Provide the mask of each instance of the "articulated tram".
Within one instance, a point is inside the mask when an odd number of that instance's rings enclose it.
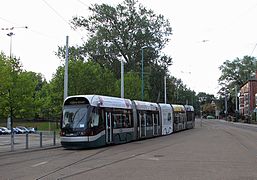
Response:
[[[61,124],[61,143],[64,148],[91,148],[103,146],[110,144],[119,144],[141,139],[149,138],[157,136],[166,135],[176,132],[194,127],[195,119],[193,106],[175,105],[132,100],[121,98],[96,95],[80,95],[76,96],[70,96],[65,99],[63,109],[63,116]]]

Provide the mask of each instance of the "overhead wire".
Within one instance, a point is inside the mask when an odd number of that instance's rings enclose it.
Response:
[[[42,0],[54,13],[66,23],[69,27],[70,28],[74,30],[81,38],[83,41],[83,35],[79,32],[74,29],[69,21],[66,20],[56,9],[45,0]],[[80,1],[79,2],[88,7],[84,2]]]
[[[250,55],[251,57],[256,48],[257,44],[257,43],[256,43]]]
[[[49,4],[46,0],[42,0],[52,11],[66,23],[70,26],[70,24],[62,15]]]
[[[90,6],[83,2],[84,1],[78,0],[77,0],[79,3],[87,7],[88,9]]]

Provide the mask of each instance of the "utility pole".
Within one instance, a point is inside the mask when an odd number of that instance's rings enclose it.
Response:
[[[164,103],[166,104],[167,103],[167,99],[166,86],[166,74],[164,77]]]
[[[9,114],[10,112],[7,122],[7,124],[10,123],[11,135],[11,151],[15,150],[14,149],[14,139],[13,122],[13,101],[12,96],[13,96],[12,92],[12,88],[10,88],[8,89],[8,93],[9,99],[8,97],[10,111]],[[15,29],[19,28],[23,28],[27,29],[29,27],[25,26],[21,26],[23,27],[15,27],[5,28],[1,28],[1,30],[7,31],[11,31],[6,35],[10,37],[10,55],[9,57],[11,61],[12,58],[12,36],[15,35],[12,31]],[[14,72],[14,67],[12,67],[12,72]],[[15,81],[12,81],[12,86],[14,82]],[[11,122],[8,122],[9,121]]]
[[[64,100],[67,98],[68,94],[68,60],[69,48],[68,39],[69,41],[69,36],[66,36],[66,52],[65,61],[65,65],[64,80]]]
[[[225,118],[227,121],[227,93],[225,91]]]
[[[122,59],[121,60],[121,98],[124,98],[124,63]]]

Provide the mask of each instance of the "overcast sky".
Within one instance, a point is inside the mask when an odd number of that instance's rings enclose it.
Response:
[[[257,56],[257,48],[253,51],[257,41],[257,0],[168,0],[139,0],[139,2],[149,9],[154,10],[155,14],[162,14],[170,21],[173,32],[171,39],[164,52],[173,58],[173,65],[169,68],[170,74],[182,80],[189,88],[198,92],[206,92],[212,94],[216,94],[219,89],[217,81],[220,75],[219,66],[226,60],[232,60],[237,57],[242,58],[246,55]],[[20,57],[24,69],[43,74],[47,80],[50,80],[57,67],[62,64],[61,60],[57,58],[54,54],[59,46],[65,45],[65,41],[67,34],[69,37],[69,45],[78,45],[82,44],[81,38],[86,36],[81,32],[75,32],[69,27],[69,22],[73,16],[79,15],[87,17],[89,13],[88,6],[93,3],[106,3],[115,5],[118,2],[123,2],[116,0],[11,0],[2,0],[0,8],[0,49],[8,56],[10,52],[10,38],[6,34],[11,31],[5,30],[1,30],[3,28],[18,27],[13,30],[15,34],[12,38],[12,52],[15,56]],[[21,28],[28,25],[28,29]]]

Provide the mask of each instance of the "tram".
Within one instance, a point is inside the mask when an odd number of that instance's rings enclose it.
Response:
[[[194,111],[193,107],[188,108],[188,112],[184,105],[177,105],[140,101],[114,97],[95,95],[78,95],[68,97],[65,99],[63,107],[63,117],[61,121],[61,130],[60,134],[61,138],[61,145],[66,148],[70,149],[85,148],[92,148],[99,147],[111,144],[117,144],[126,143],[132,141],[165,135],[168,135],[172,133],[194,127]],[[188,119],[186,113],[190,112],[191,114]]]

